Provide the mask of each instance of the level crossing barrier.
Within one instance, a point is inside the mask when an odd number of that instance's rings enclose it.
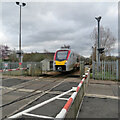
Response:
[[[0,70],[0,74],[1,73],[4,75],[15,75],[16,76],[21,75],[25,75],[27,72],[29,68],[16,68],[12,69],[6,69]]]
[[[73,93],[63,108],[60,112],[56,117],[56,120],[59,118],[59,119],[70,118],[76,118],[77,112],[78,114],[79,107],[81,103],[85,93],[86,89],[88,85],[88,83],[90,76],[90,69],[88,69],[84,76],[83,77],[83,78],[77,87],[76,92]]]
[[[3,72],[12,71],[25,70],[29,68],[17,68],[15,69],[8,69],[0,70],[0,72]]]
[[[90,73],[90,69],[88,69],[84,76],[83,77],[83,78],[77,87],[73,87],[73,88],[61,94],[54,97],[43,102],[31,107],[16,114],[13,114],[15,115],[9,117],[9,119],[15,119],[21,117],[23,115],[31,117],[43,118],[52,119],[56,119],[60,118],[58,119],[71,118],[76,118],[77,112],[78,114],[79,107],[83,99],[87,86],[89,82]],[[65,105],[61,111],[57,115],[55,118],[53,117],[38,115],[30,113],[30,112],[47,104],[51,102],[56,100],[57,99],[66,99],[64,98],[60,98],[67,94],[69,93],[72,93],[71,97],[70,97]]]
[[[63,93],[52,98],[47,100],[32,107],[25,110],[14,115],[9,117],[11,119],[15,119],[23,115],[25,115],[29,114],[29,116],[37,116],[39,118],[43,117],[42,116],[30,114],[29,112],[30,112],[40,107],[42,107],[42,106],[47,104],[57,99],[58,99],[63,96],[75,90],[73,88]],[[51,118],[52,118],[52,117],[51,116]],[[53,119],[54,119],[54,118],[53,117]]]
[[[24,62],[20,64],[19,62],[0,62],[0,73],[1,71],[3,75],[25,75],[34,76],[38,76],[44,74],[48,73],[46,72],[49,71],[47,67],[46,67],[43,65],[48,63],[47,62],[43,64],[42,62]],[[30,68],[26,71],[25,69],[20,69],[20,70],[17,68]]]

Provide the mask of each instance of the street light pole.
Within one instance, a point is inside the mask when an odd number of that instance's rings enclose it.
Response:
[[[20,20],[19,33],[19,49],[20,53],[19,60],[21,64],[22,62],[22,55],[21,51],[22,53],[21,48],[21,4],[20,7]]]
[[[25,3],[16,2],[16,3],[20,8],[20,18],[19,31],[19,54],[18,52],[19,56],[19,63],[22,63],[22,56],[21,43],[21,7],[23,7],[27,4]]]
[[[100,24],[101,16],[97,17],[94,18],[98,21],[98,65],[100,61],[99,47],[100,49],[99,45],[100,35]]]

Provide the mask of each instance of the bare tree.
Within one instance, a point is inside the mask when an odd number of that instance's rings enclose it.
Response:
[[[11,51],[7,45],[0,45],[0,59],[8,59],[8,55],[9,56]]]
[[[17,53],[17,51],[14,47],[13,51],[12,49],[11,52],[9,56],[9,61],[13,62],[17,62],[18,60],[16,53]]]
[[[106,56],[108,54],[109,56],[114,47],[116,40],[116,39],[113,35],[109,28],[104,28],[102,25],[100,28],[100,48],[105,48],[105,51],[104,49]],[[92,38],[95,42],[94,41],[94,46],[96,46],[97,48],[98,44],[97,46],[98,42],[98,30],[99,29],[95,28],[94,29],[91,36]]]
[[[44,49],[44,53],[49,53],[51,52],[46,49]]]

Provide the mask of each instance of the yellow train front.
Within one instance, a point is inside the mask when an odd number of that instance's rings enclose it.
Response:
[[[76,66],[77,62],[77,56],[72,50],[68,49],[60,49],[56,51],[54,57],[53,66],[53,70],[56,71],[64,72],[73,70]]]

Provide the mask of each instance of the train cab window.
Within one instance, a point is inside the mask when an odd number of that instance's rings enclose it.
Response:
[[[56,55],[56,60],[65,60],[67,58],[68,52],[69,51],[58,51]]]

